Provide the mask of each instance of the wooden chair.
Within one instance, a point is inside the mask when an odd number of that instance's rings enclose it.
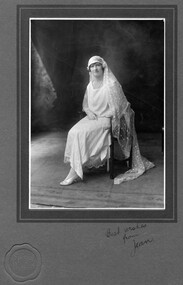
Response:
[[[112,132],[112,126],[111,124],[110,131],[111,141],[109,159],[107,161],[107,172],[109,172],[110,179],[114,179],[115,178],[114,167],[115,160],[114,155],[114,151],[115,143],[118,143],[116,138],[113,137]],[[131,168],[132,164],[132,148],[131,146],[130,157],[122,161],[127,163],[127,167],[130,168]],[[79,111],[78,114],[79,114],[79,118],[80,120],[85,116],[86,116],[85,112],[81,111]],[[131,145],[132,147],[132,142]]]

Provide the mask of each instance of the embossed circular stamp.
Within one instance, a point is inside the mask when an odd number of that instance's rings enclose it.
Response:
[[[22,244],[18,245],[15,245],[9,250],[5,256],[4,265],[7,272],[15,281],[21,282],[35,279],[39,274],[41,270],[41,266],[42,262],[41,260],[41,256],[38,250],[33,247],[29,244]]]

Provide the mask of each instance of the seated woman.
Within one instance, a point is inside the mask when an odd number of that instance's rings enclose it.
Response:
[[[71,167],[68,175],[63,182],[59,182],[61,186],[69,185],[79,180],[83,179],[83,167],[98,167],[105,164],[110,155],[109,150],[111,142],[110,135],[110,126],[112,121],[112,128],[113,136],[117,138],[124,159],[129,157],[132,144],[132,168],[125,173],[118,176],[114,179],[114,183],[116,184],[136,178],[142,174],[146,170],[154,166],[155,165],[142,157],[141,157],[138,145],[134,124],[134,113],[124,94],[121,86],[103,58],[98,56],[94,56],[89,59],[87,70],[89,70],[90,80],[85,93],[83,103],[83,109],[87,115],[69,130],[64,157],[64,162],[69,162]]]

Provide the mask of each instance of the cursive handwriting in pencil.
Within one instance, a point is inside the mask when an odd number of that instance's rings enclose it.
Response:
[[[148,245],[153,242],[153,238],[149,238],[142,241],[135,241],[137,240],[133,239],[133,248],[131,252],[131,256],[134,257],[139,249],[140,248]]]
[[[124,244],[131,239],[138,236],[138,234],[127,235],[126,232],[123,236],[123,240]]]
[[[139,223],[135,224],[136,225],[127,227],[124,229],[125,233],[130,232],[135,232],[137,230],[144,230],[147,226],[147,224],[137,224]]]
[[[116,235],[120,235],[120,227],[118,226],[116,231],[111,231],[111,230],[109,227],[107,230],[106,235],[108,238],[118,236]]]

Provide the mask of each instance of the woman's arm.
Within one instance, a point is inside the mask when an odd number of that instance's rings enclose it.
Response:
[[[114,114],[113,113],[109,106],[109,103],[108,105],[108,109],[105,113],[105,117],[110,118],[112,118]]]
[[[97,119],[96,113],[95,115],[89,108],[88,105],[88,93],[87,93],[88,91],[86,90],[83,101],[83,110],[86,114],[89,119],[92,120]]]

